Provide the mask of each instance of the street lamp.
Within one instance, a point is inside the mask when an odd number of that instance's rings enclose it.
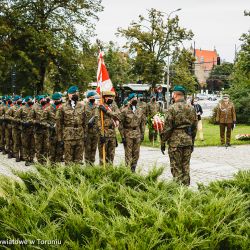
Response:
[[[168,43],[168,49],[167,64],[167,108],[169,108],[169,104],[170,102],[169,97],[170,93],[169,91],[170,87],[169,76],[169,68],[170,64],[169,49],[169,41]],[[168,14],[167,20],[169,23],[169,19],[171,15],[172,13],[173,15],[173,13],[181,10],[181,8],[179,8],[173,11]],[[168,40],[168,37],[167,38]]]

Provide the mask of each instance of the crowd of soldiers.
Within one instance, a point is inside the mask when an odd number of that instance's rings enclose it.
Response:
[[[2,97],[0,107],[0,151],[4,154],[8,154],[8,158],[15,158],[17,162],[24,161],[26,166],[33,164],[35,159],[42,164],[49,160],[52,164],[63,161],[67,164],[72,163],[83,163],[83,157],[86,164],[94,165],[97,148],[99,152],[100,165],[106,164],[113,164],[115,153],[115,149],[118,145],[116,127],[120,133],[125,152],[125,163],[134,173],[139,157],[141,143],[144,139],[146,123],[156,114],[161,111],[161,106],[156,100],[156,96],[152,94],[150,102],[145,104],[142,96],[131,92],[120,109],[115,102],[115,91],[103,91],[101,103],[97,102],[95,91],[88,91],[86,104],[79,100],[79,91],[76,85],[67,90],[67,98],[64,103],[60,93],[54,93],[51,101],[48,96],[42,95],[37,96],[34,101],[30,95],[23,98],[17,95],[12,98],[8,96]],[[175,102],[166,113],[165,125],[161,135],[161,151],[165,152],[165,142],[168,141],[172,175],[186,185],[190,183],[189,172],[189,163],[196,131],[196,114],[192,106],[186,103],[184,98],[185,89],[178,85],[174,92]],[[149,130],[149,137],[150,141],[156,140],[158,134],[153,130]],[[180,165],[184,165],[184,170],[180,170]]]

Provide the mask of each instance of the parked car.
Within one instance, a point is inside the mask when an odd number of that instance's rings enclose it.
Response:
[[[211,101],[216,101],[218,97],[217,96],[213,94],[209,94],[207,99]]]
[[[199,93],[199,94],[196,95],[196,97],[198,101],[201,100],[207,100],[208,99],[208,95]]]

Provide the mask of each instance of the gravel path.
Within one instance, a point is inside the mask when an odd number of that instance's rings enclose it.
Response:
[[[240,146],[233,146],[228,148],[222,147],[203,147],[195,148],[191,160],[191,186],[196,186],[196,183],[202,183],[206,184],[214,180],[227,179],[232,178],[232,176],[240,170],[249,169],[250,171],[250,145],[244,145]],[[164,171],[161,177],[163,179],[171,179],[171,175],[169,165],[169,160],[168,155],[163,155],[158,148],[141,147],[141,151],[137,171],[142,174],[145,174],[155,166],[160,167],[164,166]],[[0,174],[6,176],[19,180],[15,173],[17,171],[36,171],[35,166],[26,167],[23,162],[17,164],[14,159],[7,159],[7,156],[0,153]],[[119,164],[124,163],[124,152],[123,147],[120,143],[119,146],[116,150],[115,164]]]

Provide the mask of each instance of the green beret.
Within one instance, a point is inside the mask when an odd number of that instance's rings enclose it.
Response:
[[[87,94],[87,98],[94,96],[97,94],[95,91],[89,91]]]
[[[77,86],[71,86],[68,90],[68,94],[72,94],[79,91]]]
[[[52,100],[60,100],[62,96],[60,93],[56,92],[52,95]]]
[[[27,101],[32,100],[32,97],[31,96],[27,96],[24,98],[25,102],[29,102]]]
[[[186,90],[183,86],[177,85],[175,86],[174,87],[173,91],[179,92],[183,92],[181,93],[186,94]]]
[[[40,101],[45,98],[45,95],[39,95],[37,100]]]
[[[136,97],[136,94],[134,93],[130,93],[127,99],[129,101],[135,97]]]
[[[126,98],[125,100],[124,98],[123,105],[127,105],[128,103],[128,99]]]
[[[21,99],[21,96],[17,95],[13,97],[15,98],[13,99],[15,102],[20,99]]]

